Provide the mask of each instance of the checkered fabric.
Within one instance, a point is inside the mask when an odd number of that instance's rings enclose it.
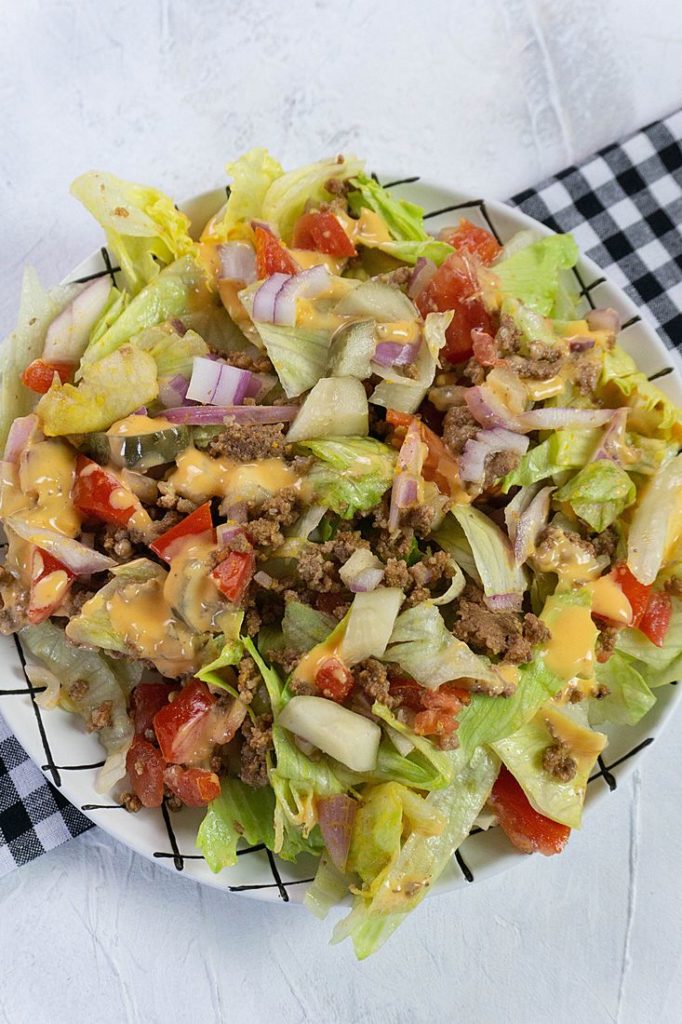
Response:
[[[582,252],[586,253],[640,306],[644,305],[667,346],[682,345],[682,110],[670,116],[647,127],[621,143],[610,145],[581,165],[570,167],[536,187],[514,196],[510,202],[556,231],[572,232]],[[63,798],[29,759],[0,716],[0,876],[90,828],[93,824]],[[612,789],[616,783],[600,764],[600,773]],[[652,741],[648,740],[626,756],[631,756]]]

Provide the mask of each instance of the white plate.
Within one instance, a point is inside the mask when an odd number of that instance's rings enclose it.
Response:
[[[171,870],[181,872],[205,884],[263,899],[300,902],[316,865],[309,857],[294,865],[278,860],[263,849],[243,850],[235,867],[213,875],[193,845],[203,811],[186,809],[178,813],[148,809],[132,815],[95,792],[93,783],[103,754],[95,735],[85,733],[76,717],[60,710],[44,711],[37,706],[22,667],[15,638],[0,638],[0,663],[4,667],[0,709],[23,747],[68,800],[122,843]],[[598,266],[585,257],[578,264],[577,278],[585,306],[611,306],[618,310],[625,326],[619,341],[650,377],[668,371],[656,382],[673,399],[682,406],[682,364],[677,353],[668,351],[655,332],[639,315],[637,307],[622,291],[606,279]],[[428,225],[434,232],[463,215],[493,230],[503,243],[521,228],[531,228],[539,234],[550,234],[547,228],[518,211],[500,203],[480,201],[457,191],[419,180],[396,184],[396,194],[418,203],[427,211]],[[675,687],[668,686],[658,690],[655,708],[635,727],[610,728],[606,755],[588,788],[587,804],[591,808],[632,767],[639,752],[652,742],[670,712],[676,695]],[[498,829],[469,836],[433,891],[443,892],[498,871],[522,860]],[[224,203],[225,191],[218,190],[198,196],[183,205],[197,229]],[[69,275],[69,281],[106,274],[110,265],[105,249],[90,256]],[[588,819],[586,829],[594,824]]]

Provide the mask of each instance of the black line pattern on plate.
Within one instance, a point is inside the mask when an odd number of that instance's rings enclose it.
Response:
[[[85,804],[80,807],[83,812],[104,809],[111,809],[124,810],[123,805],[119,804]]]
[[[161,806],[162,815],[164,820],[172,852],[172,857],[176,871],[182,871],[184,867],[184,859],[182,854],[180,853],[174,829],[170,818],[170,814],[165,800]]]
[[[666,367],[654,373],[647,378],[651,382],[658,380],[665,377],[674,372],[674,367]]]
[[[579,285],[580,289],[580,293],[587,301],[591,309],[595,309],[596,307],[594,302],[590,293],[591,288],[595,286],[595,284],[601,283],[605,279],[598,280],[587,287],[577,266],[572,267],[573,274]]]
[[[279,882],[250,884],[228,886],[228,891],[233,892],[242,892],[274,888],[278,888],[281,896],[285,902],[289,902],[290,898],[287,891],[287,886],[291,886],[304,884],[308,884],[314,881],[314,877],[311,877],[284,883],[280,880]]]
[[[621,325],[621,331],[622,331],[640,322],[642,318],[637,314],[628,320]]]
[[[289,902],[289,896],[286,887],[281,878],[274,856],[270,850],[266,850],[266,853],[272,875],[274,880],[274,884],[278,888],[280,896],[284,902]]]
[[[237,857],[252,853],[259,852],[265,850],[265,845],[261,843],[237,850]],[[158,851],[153,853],[153,856],[158,859],[173,859],[177,854],[165,851]],[[204,860],[203,854],[193,854],[179,853],[183,860]]]
[[[103,759],[102,761],[73,765],[55,765],[54,767],[59,771],[83,771],[100,768],[104,766],[105,762]],[[43,771],[48,769],[50,765],[42,765],[41,767]]]
[[[455,859],[466,881],[470,883],[474,881],[474,875],[467,863],[465,861],[459,849],[454,852]]]
[[[388,189],[396,187],[401,185],[414,183],[420,181],[420,176],[415,176],[409,177],[387,183],[382,186],[383,188]]]
[[[61,787],[61,778],[58,767],[56,766],[47,735],[40,708],[36,701],[36,690],[30,680],[26,671],[26,662],[23,650],[17,635],[13,634],[14,643],[17,651],[31,701],[46,759],[46,764],[43,769],[50,772],[54,785],[59,788]]]
[[[5,696],[21,695],[26,696],[31,692],[26,688],[17,688],[15,689],[0,689],[0,697]],[[34,693],[38,694],[43,692],[48,688],[45,686],[40,686],[38,687],[34,687]]]
[[[612,770],[639,753],[654,742],[654,736],[647,738],[611,764],[606,766],[601,756],[597,759],[601,770],[589,778],[587,782],[592,782],[599,778],[603,778],[611,791],[615,790],[617,786],[616,777],[612,774]]]

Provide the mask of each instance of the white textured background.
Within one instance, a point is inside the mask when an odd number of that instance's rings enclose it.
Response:
[[[264,143],[288,165],[345,149],[365,155],[374,167],[441,178],[490,197],[507,196],[682,104],[682,11],[678,0],[549,0],[341,2],[180,0],[0,0],[0,334],[12,324],[22,264],[28,260],[53,284],[100,241],[97,229],[68,195],[69,181],[93,166],[159,185],[179,198],[219,183],[224,162],[250,146]],[[375,958],[357,966],[349,948],[326,946],[328,930],[297,908],[265,905],[208,891],[146,862],[97,832],[85,835],[0,882],[0,1019],[7,1024],[100,1024],[277,1020],[278,1024],[420,1024],[437,1020],[481,1024],[676,1024],[682,1017],[680,833],[682,714],[678,716],[627,783],[608,799],[559,859],[530,858],[513,872],[424,905]]]

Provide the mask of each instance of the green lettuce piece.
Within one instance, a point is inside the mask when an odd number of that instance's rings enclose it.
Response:
[[[558,234],[544,238],[518,250],[499,262],[492,268],[503,297],[516,298],[532,310],[544,316],[550,316],[554,308],[559,288],[559,273],[574,266],[580,253],[572,236]]]
[[[298,601],[287,601],[282,623],[282,628],[285,645],[305,654],[318,644],[324,642],[329,635],[338,625],[337,621],[331,616],[316,610]]]
[[[482,680],[489,683],[494,687],[501,688],[501,681],[487,660],[473,653],[465,643],[457,639],[449,632],[437,607],[428,602],[424,602],[404,612],[397,618],[389,644],[382,660],[397,664],[414,679],[430,689],[435,689],[444,683],[466,677]]]
[[[682,602],[673,596],[671,617],[664,646],[660,648],[655,645],[639,630],[630,628],[620,630],[617,637],[616,650],[625,655],[651,689],[682,679]]]
[[[151,403],[158,395],[157,366],[152,356],[130,345],[125,345],[94,364],[86,366],[78,386],[53,382],[48,392],[40,399],[36,411],[41,420],[46,436],[89,433],[106,430],[116,421]]]
[[[112,661],[100,652],[76,647],[69,643],[63,630],[48,620],[40,624],[26,627],[19,634],[22,644],[30,654],[44,664],[60,680],[63,705],[83,718],[90,725],[92,712],[106,702],[110,702],[111,710],[110,723],[98,731],[98,737],[107,752],[107,758],[98,775],[96,786],[97,792],[106,792],[126,774],[125,756],[133,736],[133,725],[127,711],[128,699],[132,688],[139,682],[142,672],[141,664],[125,661]],[[88,683],[87,688],[74,685],[85,679]]]
[[[122,306],[118,316],[110,322],[102,334],[96,326],[81,361],[81,373],[87,364],[96,362],[115,351],[144,329],[189,312],[194,308],[199,293],[205,286],[205,272],[192,256],[186,255],[166,267],[127,304]],[[108,313],[111,318],[113,306]]]
[[[580,828],[587,782],[606,737],[579,724],[573,719],[554,710],[549,724],[541,711],[512,735],[493,744],[493,748],[521,786],[534,809],[545,816],[571,828]],[[543,756],[546,749],[555,743],[552,729],[561,721],[565,722],[579,747],[568,747],[568,754],[575,757],[576,771],[572,779],[563,781],[550,774],[543,766]]]
[[[313,454],[315,461],[306,478],[306,485],[314,496],[314,500],[345,519],[351,519],[355,514],[369,511],[377,504],[392,482],[396,452],[384,444],[370,437],[350,437],[346,438],[325,438],[298,442],[296,447],[303,454]]]
[[[512,486],[527,486],[569,469],[576,469],[585,465],[595,450],[602,435],[602,430],[589,428],[577,430],[568,429],[555,431],[545,440],[528,451],[522,458],[517,468],[505,476],[502,482],[503,491],[507,493]]]
[[[108,248],[120,266],[129,292],[135,294],[158,275],[160,268],[178,258],[194,251],[195,245],[189,234],[190,219],[178,209],[170,198],[154,188],[125,181],[109,173],[93,171],[79,176],[71,185],[71,192],[99,222],[105,231]]]
[[[502,317],[509,317],[517,328],[526,352],[530,343],[537,342],[547,345],[553,346],[557,344],[557,338],[552,326],[552,322],[534,310],[514,299],[509,297],[504,299],[500,312]]]
[[[441,750],[425,737],[419,736],[410,728],[395,717],[387,706],[377,701],[372,708],[372,713],[411,742],[414,748],[408,755],[402,756],[388,739],[384,738],[380,744],[376,768],[371,774],[371,778],[377,780],[399,782],[412,787],[429,791],[444,787],[452,781],[453,769],[452,760],[448,752]]]
[[[276,228],[285,241],[289,241],[296,221],[309,203],[315,204],[329,201],[332,197],[325,185],[333,178],[343,182],[362,172],[363,164],[355,156],[337,159],[330,158],[286,173],[276,178],[270,185],[264,197],[262,207],[262,217]]]
[[[649,476],[654,475],[669,461],[678,453],[679,447],[677,442],[659,438],[651,438],[635,433],[627,432],[625,436],[626,453],[624,460],[628,472]]]
[[[167,573],[162,566],[146,558],[138,558],[111,569],[112,578],[91,597],[69,621],[66,628],[66,635],[71,642],[123,654],[132,654],[125,641],[116,630],[111,621],[108,606],[113,596],[131,584],[141,585],[153,581],[164,582]]]
[[[95,323],[91,331],[89,339],[89,345],[92,345],[101,338],[118,318],[129,303],[131,298],[130,294],[126,291],[120,291],[112,285],[107,302],[98,319]]]
[[[559,502],[568,502],[576,514],[596,532],[601,533],[619,517],[622,512],[636,500],[636,487],[626,472],[619,466],[607,460],[600,460],[588,464],[554,494],[554,499]]]
[[[36,394],[25,386],[21,380],[22,373],[31,362],[42,355],[48,326],[69,300],[69,289],[60,288],[48,293],[41,287],[36,271],[30,267],[26,267],[23,276],[19,311],[16,329],[3,341],[0,352],[0,452],[4,449],[9,430],[14,420],[31,412],[36,402]]]
[[[439,353],[446,341],[446,330],[452,319],[453,313],[429,313],[426,318],[423,331],[423,340],[413,369],[415,377],[402,376],[394,367],[384,368],[375,363],[374,368],[376,374],[384,378],[373,391],[370,400],[373,404],[413,414],[418,409],[434,379],[438,362]]]
[[[293,398],[312,388],[325,373],[328,360],[331,335],[330,330],[297,326],[291,327],[261,322],[253,322],[276,372],[287,397]]]
[[[341,902],[348,893],[348,879],[333,864],[326,853],[322,853],[313,883],[306,893],[304,899],[304,904],[309,911],[319,919],[324,919],[331,908]]]
[[[509,539],[497,525],[483,513],[471,505],[454,505],[451,510],[451,514],[460,525],[470,546],[477,571],[487,596],[515,593],[521,594],[525,591],[527,583],[524,569],[515,563]]]
[[[480,585],[481,581],[473,554],[471,546],[459,522],[452,515],[446,515],[442,522],[432,534],[432,539],[436,541],[443,550],[452,555],[455,561],[468,576]]]
[[[274,827],[273,823],[275,803],[273,791],[268,787],[253,788],[232,777],[221,780],[221,795],[210,803],[197,834],[196,845],[201,851],[210,869],[216,873],[237,863],[237,844],[242,838],[248,846],[253,846],[262,843],[271,851],[274,847]]]
[[[348,200],[351,211],[357,216],[364,206],[381,216],[394,240],[390,242],[373,243],[373,246],[405,262],[413,264],[421,257],[430,259],[439,266],[454,250],[452,246],[436,239],[427,233],[423,221],[423,208],[404,200],[397,200],[374,179],[362,174],[353,179],[354,190],[349,193]]]
[[[650,710],[656,699],[641,674],[627,656],[616,650],[605,663],[597,663],[595,673],[598,683],[605,685],[609,691],[608,696],[590,700],[589,707],[589,719],[592,724],[612,723],[634,725]]]
[[[233,613],[233,626],[223,636],[222,646],[216,657],[208,663],[202,666],[201,670],[196,673],[196,677],[202,681],[223,688],[234,696],[238,697],[236,690],[224,680],[220,673],[222,669],[238,665],[244,655],[244,646],[240,636],[240,631],[244,615],[242,611]]]
[[[189,330],[183,335],[178,334],[169,323],[154,326],[131,338],[130,342],[135,348],[149,353],[155,361],[159,378],[181,375],[187,378],[191,376],[194,356],[206,356],[209,352],[208,346],[195,331]]]
[[[450,754],[456,773],[452,785],[430,794],[425,801],[428,807],[445,819],[445,826],[439,835],[426,836],[415,829],[410,833],[396,858],[369,899],[358,894],[351,913],[336,926],[333,938],[334,943],[351,936],[357,958],[364,959],[378,949],[420,902],[448,865],[455,852],[468,835],[491,790],[499,769],[499,762],[495,754],[479,748],[467,763],[460,750]]]
[[[682,410],[659,388],[637,369],[635,361],[619,345],[605,353],[603,370],[600,383],[602,392],[610,400],[610,404],[625,405],[629,408],[628,425],[630,429],[646,436],[660,435],[666,439],[682,440]]]
[[[202,235],[202,240],[222,242],[241,237],[244,224],[254,219],[261,219],[264,199],[272,183],[283,175],[283,169],[277,160],[270,155],[267,149],[257,147],[252,149],[233,162],[226,165],[226,172],[232,179],[227,201],[218,214],[209,221]]]

